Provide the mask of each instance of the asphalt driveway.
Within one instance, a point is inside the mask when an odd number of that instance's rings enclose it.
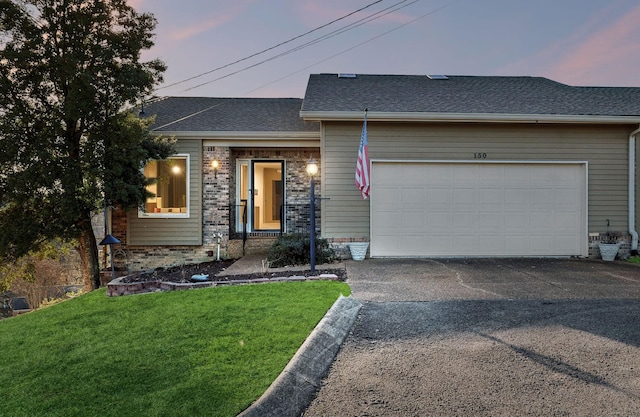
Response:
[[[317,396],[304,415],[313,416],[622,416],[640,415],[640,267],[620,262],[608,263],[584,260],[534,259],[477,259],[409,260],[370,259],[363,262],[347,262],[352,295],[365,303],[351,333],[347,338]]]

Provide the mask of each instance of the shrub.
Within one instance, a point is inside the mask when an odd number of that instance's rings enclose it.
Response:
[[[269,250],[267,258],[270,267],[280,267],[296,265],[310,264],[310,237],[298,234],[281,235]],[[335,253],[325,238],[316,238],[316,264],[332,263],[336,258]]]
[[[0,293],[9,289],[15,293],[25,297],[30,307],[34,309],[39,308],[43,302],[48,302],[55,298],[59,298],[63,296],[62,288],[66,285],[78,282],[77,270],[78,262],[74,260],[72,254],[73,242],[54,241],[45,242],[38,250],[31,252],[14,263],[0,264]]]

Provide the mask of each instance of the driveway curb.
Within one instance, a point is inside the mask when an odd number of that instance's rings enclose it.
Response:
[[[260,398],[248,408],[238,415],[238,417],[259,417],[271,416],[284,417],[297,417],[307,408],[320,387],[321,379],[325,376],[341,345],[350,330],[361,307],[362,303],[354,298],[341,295],[305,341],[282,372]]]

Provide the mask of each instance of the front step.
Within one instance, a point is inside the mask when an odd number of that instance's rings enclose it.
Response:
[[[244,247],[244,254],[243,251],[243,243],[242,239],[229,240],[228,255],[230,258],[237,259],[245,255],[262,255],[266,256],[270,248],[275,242],[277,240],[277,236],[250,236],[246,241]]]

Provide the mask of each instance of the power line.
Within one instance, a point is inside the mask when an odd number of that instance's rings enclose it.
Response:
[[[308,69],[332,59],[368,43],[374,40],[378,39],[417,21],[434,14],[447,7],[448,7],[461,0],[453,0],[446,4],[429,12],[415,18],[407,22],[364,41],[330,56],[300,69],[247,92],[246,95],[256,91]]]
[[[387,35],[426,17],[434,14],[456,3],[461,0],[453,0],[448,3],[415,18],[380,34],[370,38],[353,46],[314,63],[261,86],[252,90],[248,91],[245,95],[287,78],[321,63],[325,62],[338,56],[348,52],[368,43]],[[160,129],[190,118],[222,105],[222,103],[217,103],[217,104],[190,114],[155,128],[151,130],[153,131]]]
[[[224,65],[205,72],[167,85],[157,88],[156,91],[164,89],[190,81],[212,73],[236,64],[245,61],[262,54],[294,41],[307,35],[317,31],[366,9],[385,0],[377,0],[361,8],[347,14],[339,18],[322,25],[300,35],[298,35],[290,39],[273,46],[240,59]]]
[[[414,0],[407,4],[403,5],[402,4],[410,0],[402,0],[384,9],[350,24],[298,46],[290,49],[272,57],[263,60],[251,65],[242,68],[209,81],[198,84],[180,91],[181,92],[187,92],[212,83],[229,77],[266,63],[295,52],[351,30],[362,25],[378,19],[398,10],[400,10],[421,0]]]

